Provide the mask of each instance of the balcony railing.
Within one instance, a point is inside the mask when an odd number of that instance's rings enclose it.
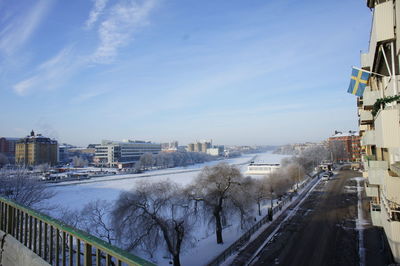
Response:
[[[396,162],[396,163],[390,165],[390,170],[395,173],[399,178],[400,176],[400,162]]]
[[[386,161],[376,161],[370,160],[366,162],[364,162],[364,166],[365,168],[368,172],[368,180],[370,184],[375,185],[380,185],[382,184],[382,180],[388,175],[388,162]]]
[[[85,232],[69,226],[55,219],[2,197],[0,197],[0,229],[15,238],[21,243],[48,262],[53,265],[83,265],[87,266],[96,265],[155,265],[143,259],[114,246],[111,245],[104,241]]]
[[[373,117],[371,113],[371,111],[360,109],[359,112],[360,120],[360,124],[372,124],[373,122]]]
[[[391,221],[395,221],[399,222],[400,220],[400,204],[399,204],[388,199],[386,195],[383,193],[381,198],[382,200],[383,205],[385,208],[389,216],[389,218]]]
[[[373,130],[368,130],[370,131],[365,131],[365,132],[361,139],[361,144],[362,146],[371,145],[375,145],[375,131]]]
[[[369,185],[369,183],[368,185],[366,181],[365,185],[365,189],[367,197],[378,197],[379,195],[378,191],[378,187]]]
[[[384,110],[380,110],[377,115],[375,121],[375,138],[376,146],[379,147],[389,148],[396,147],[400,147],[400,134],[399,113],[398,109],[386,109]]]
[[[378,91],[371,91],[371,89],[367,89],[364,91],[363,98],[363,105],[366,106],[373,106],[375,103],[377,99],[381,98],[380,96],[380,92]]]
[[[371,213],[371,217],[372,223],[374,226],[378,226],[382,227],[381,214],[381,206],[379,204],[373,203],[371,201],[370,209]]]

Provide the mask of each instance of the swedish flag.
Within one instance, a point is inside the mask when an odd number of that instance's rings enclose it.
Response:
[[[348,93],[354,94],[359,97],[363,96],[363,93],[368,82],[369,76],[370,78],[370,73],[362,70],[361,69],[357,69],[353,67],[352,72],[350,84],[348,89]]]

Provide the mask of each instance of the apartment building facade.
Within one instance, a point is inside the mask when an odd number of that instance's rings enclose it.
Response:
[[[115,141],[103,140],[100,145],[95,146],[95,155],[94,160],[96,164],[111,167],[118,167],[120,168],[133,166],[135,162],[137,162],[143,154],[147,153],[158,154],[161,150],[161,144],[154,143],[143,141],[134,141],[130,140],[124,141]]]
[[[366,193],[370,200],[370,210],[373,224],[383,228],[388,240],[395,261],[400,264],[400,130],[399,63],[400,41],[400,0],[379,1],[367,0],[367,6],[373,11],[369,49],[367,53],[361,54],[361,68],[368,71],[374,72],[369,79],[368,85],[364,91],[363,96],[357,99],[362,157],[364,168],[363,175],[366,179],[365,186]]]
[[[194,143],[189,143],[187,146],[186,150],[189,152],[201,152],[206,153],[207,151],[207,149],[212,148],[212,141],[204,141],[200,142],[198,141]]]
[[[16,145],[15,154],[15,160],[16,164],[23,166],[33,166],[43,164],[56,165],[58,161],[58,145],[57,141],[51,139],[43,136],[39,134],[36,135],[33,130],[30,135],[17,141]]]
[[[17,141],[21,138],[14,138],[4,137],[0,137],[0,153],[6,156],[8,160],[8,163],[13,164],[15,163],[15,153],[16,145]]]
[[[328,145],[333,154],[332,155],[332,160],[336,162],[361,162],[361,156],[360,137],[358,132],[353,131],[343,132],[335,131],[335,134],[328,139]]]

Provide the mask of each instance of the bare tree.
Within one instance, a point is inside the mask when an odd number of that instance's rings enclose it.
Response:
[[[349,160],[349,154],[346,150],[346,148],[343,141],[342,141],[333,140],[329,142],[328,149],[333,161],[336,162],[343,160]]]
[[[114,210],[112,214],[114,226],[122,244],[129,250],[137,248],[148,249],[157,247],[164,244],[169,252],[172,256],[174,265],[180,265],[180,255],[183,245],[189,243],[192,220],[191,210],[188,199],[180,192],[182,191],[177,184],[167,181],[163,181],[158,183],[149,183],[143,182],[138,185],[135,190],[121,193]]]
[[[140,157],[139,161],[140,167],[145,170],[149,169],[153,165],[154,161],[153,155],[150,153],[145,153]]]
[[[4,196],[26,206],[31,207],[37,209],[42,209],[45,207],[40,204],[49,199],[54,196],[54,192],[46,186],[43,182],[39,181],[36,177],[32,177],[26,170],[16,170],[10,171],[4,170],[0,172],[0,195]]]
[[[222,232],[223,227],[222,218],[225,217],[225,212],[241,211],[246,209],[247,199],[240,200],[241,193],[238,193],[237,187],[241,185],[244,181],[244,179],[239,169],[234,166],[229,165],[225,163],[221,163],[212,167],[205,167],[194,182],[194,184],[188,188],[188,193],[193,200],[203,202],[206,213],[210,214],[214,218],[217,243],[222,245],[223,241]]]
[[[44,164],[37,165],[35,168],[37,171],[44,172],[48,171],[50,169],[50,165],[47,163],[42,163]]]
[[[0,153],[0,168],[4,165],[8,164],[9,162],[8,158],[7,157],[7,156],[2,153]]]
[[[83,167],[87,166],[89,162],[86,159],[76,156],[75,155],[72,159],[72,164],[73,162],[74,167]]]
[[[321,161],[329,159],[329,152],[327,148],[323,146],[314,146],[316,147],[312,147],[308,148],[302,152],[301,156],[307,158],[311,161],[312,161],[314,167],[318,165]]]
[[[62,208],[58,208],[58,216],[57,218],[67,224],[73,227],[83,230],[83,219],[81,211],[68,208],[64,208],[60,207]]]
[[[115,235],[115,231],[112,226],[111,221],[111,217],[112,207],[111,203],[104,200],[97,200],[88,203],[84,207],[81,212],[81,216],[83,219],[83,223],[82,228],[83,230],[92,234],[106,241],[110,244],[114,244],[116,239]]]
[[[297,191],[299,182],[304,179],[305,173],[303,166],[298,163],[294,162],[291,163],[285,167],[285,173],[287,177],[288,177],[292,184],[293,185],[295,185],[295,191]]]
[[[253,181],[253,187],[251,195],[254,201],[256,202],[258,211],[258,215],[260,216],[262,215],[261,210],[261,205],[264,200],[268,198],[268,178],[266,177],[261,178],[263,179],[257,179]]]

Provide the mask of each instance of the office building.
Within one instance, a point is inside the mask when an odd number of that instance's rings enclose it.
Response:
[[[157,154],[161,151],[161,144],[154,143],[142,141],[133,141],[129,140],[125,141],[115,141],[103,140],[101,145],[95,146],[95,155],[94,160],[95,164],[100,165],[111,167],[130,167],[134,165],[134,163],[138,161],[142,155],[146,153]]]

